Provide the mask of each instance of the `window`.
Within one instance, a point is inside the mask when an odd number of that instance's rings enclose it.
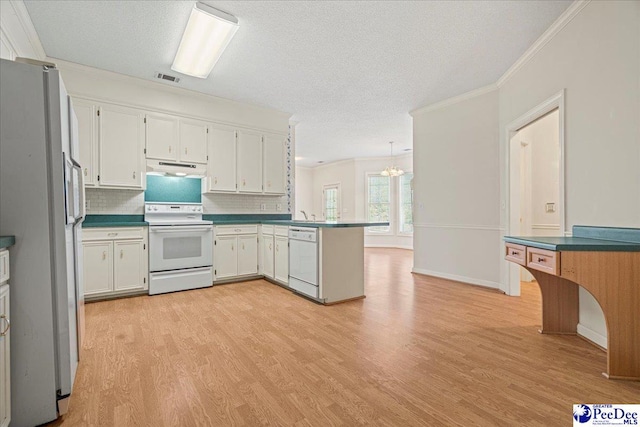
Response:
[[[338,221],[340,217],[339,212],[340,212],[339,203],[339,185],[329,185],[323,187],[323,193],[324,219],[327,221]]]
[[[368,205],[367,209],[368,221],[373,222],[390,222],[390,209],[391,205],[390,200],[390,178],[379,175],[370,175],[367,177],[368,191]],[[381,226],[379,227],[373,227],[369,228],[369,231],[374,232],[385,233],[390,231],[390,226]]]
[[[413,204],[413,191],[412,189],[413,173],[406,173],[399,177],[399,233],[404,234],[411,234],[413,231],[413,220],[412,216]]]

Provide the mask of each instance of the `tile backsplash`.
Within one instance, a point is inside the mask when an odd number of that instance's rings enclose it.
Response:
[[[226,194],[202,194],[202,201],[205,212],[211,214],[268,213],[288,213],[288,196],[279,197],[273,196]],[[132,190],[102,189],[86,188],[86,198],[88,205],[87,214],[144,214],[144,192]],[[281,204],[281,211],[277,210],[277,204]],[[261,210],[261,204],[265,205],[265,211]]]

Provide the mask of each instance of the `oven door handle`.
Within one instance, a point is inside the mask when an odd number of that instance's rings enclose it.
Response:
[[[212,226],[180,226],[172,227],[169,226],[165,227],[160,227],[158,228],[154,227],[150,227],[150,231],[156,233],[178,233],[186,231],[199,231],[212,232]]]

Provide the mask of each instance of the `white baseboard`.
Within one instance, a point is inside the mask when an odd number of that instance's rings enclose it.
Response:
[[[606,349],[607,347],[607,337],[579,323],[578,322],[577,329],[577,334],[598,345]]]
[[[402,245],[384,244],[369,244],[365,243],[364,247],[367,248],[395,248],[402,249],[413,250],[413,246]]]
[[[500,285],[498,282],[494,282],[486,280],[473,278],[445,273],[429,270],[417,268],[413,267],[412,272],[436,277],[455,281],[464,283],[486,287],[496,289],[500,289]]]

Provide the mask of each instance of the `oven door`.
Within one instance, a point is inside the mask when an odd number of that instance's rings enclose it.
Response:
[[[150,271],[153,272],[175,270],[188,268],[212,266],[213,258],[212,252],[213,240],[213,229],[211,225],[178,225],[176,226],[153,226],[149,227]]]

